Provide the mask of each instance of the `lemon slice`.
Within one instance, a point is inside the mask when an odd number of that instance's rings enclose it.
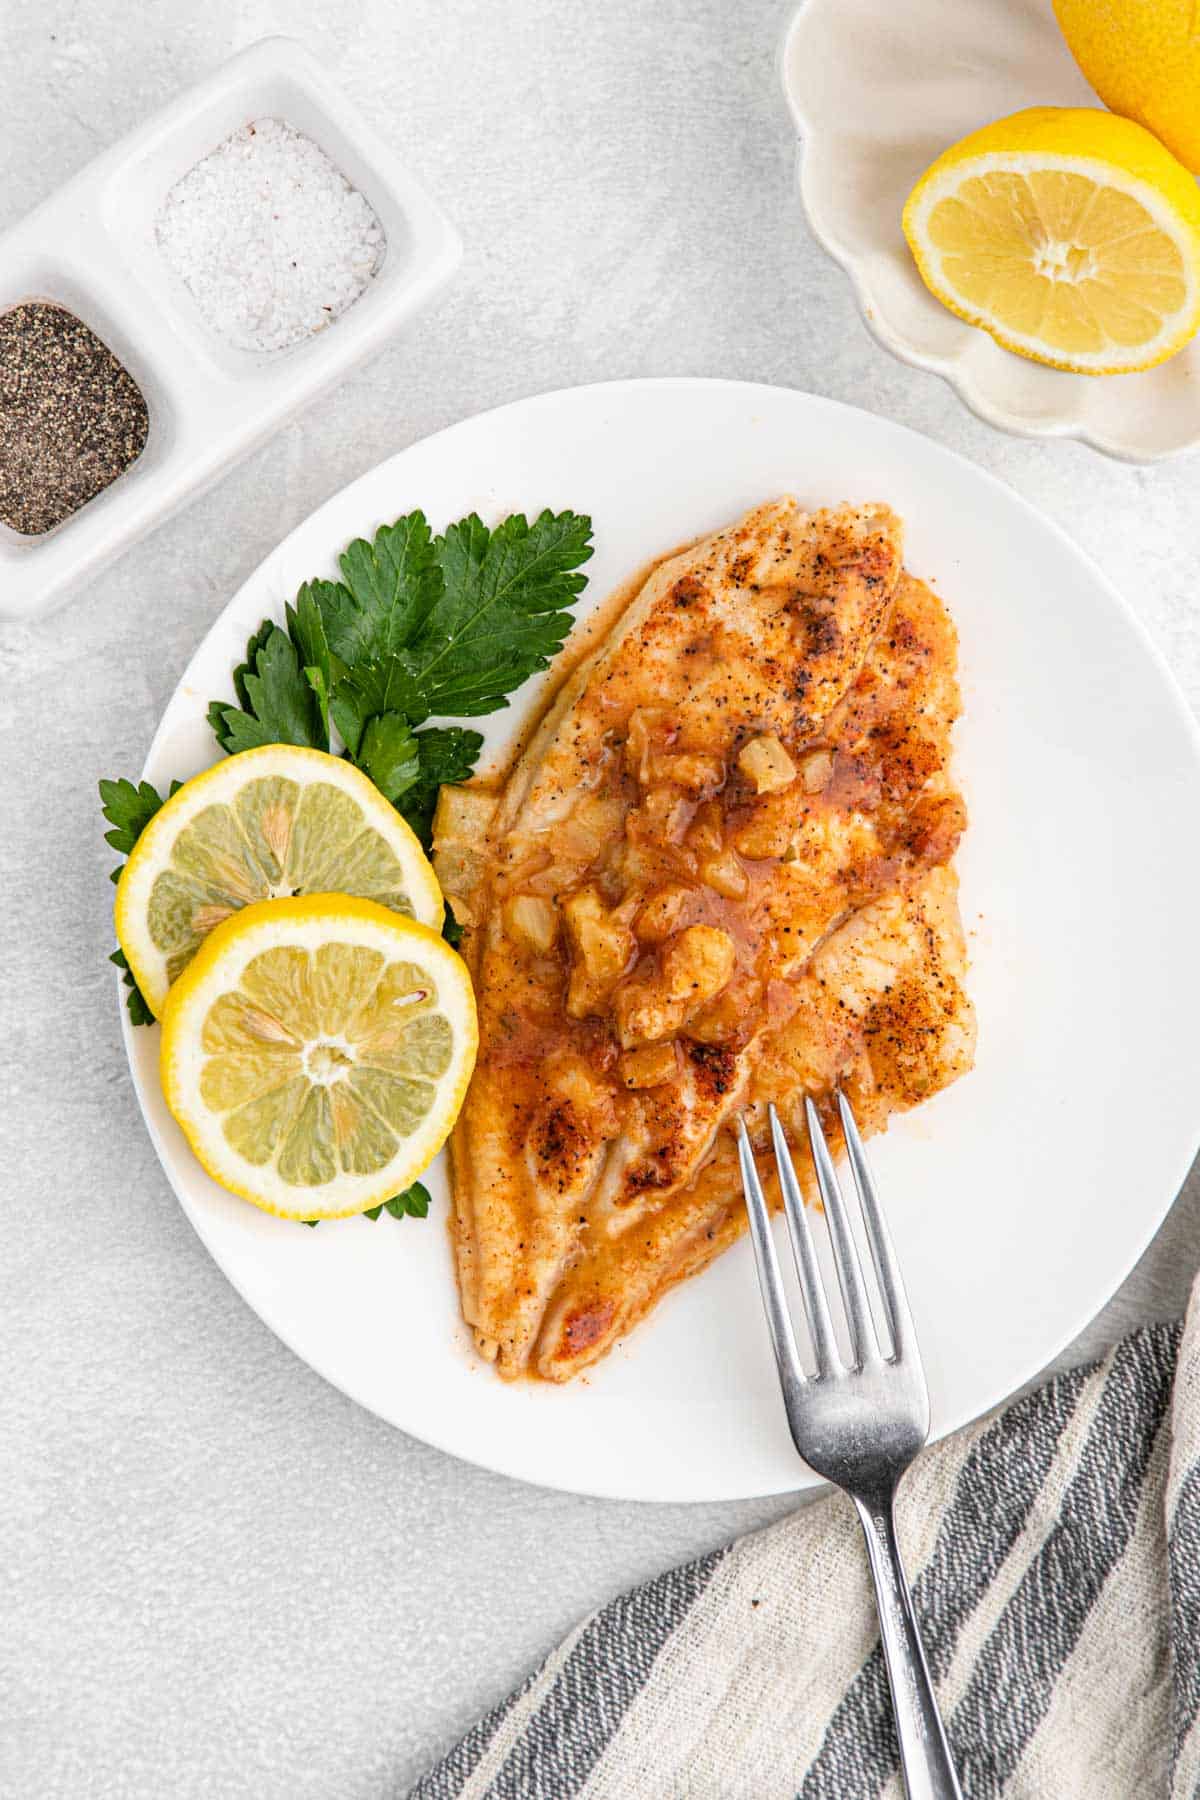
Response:
[[[213,928],[245,906],[265,899],[337,891],[373,899],[394,911],[439,929],[444,916],[441,889],[413,831],[365,775],[343,760],[312,749],[273,744],[231,756],[185,784],[151,820],[130,854],[117,888],[114,919],[121,948],[150,1009],[159,1016],[169,988]]]
[[[904,206],[903,227],[925,284],[947,307],[1017,353],[1078,373],[1103,374],[1145,369],[1171,356],[1192,337],[1200,323],[1200,192],[1191,176],[1148,131],[1126,119],[1092,109],[1034,108],[993,123],[949,148],[921,178]]]
[[[218,1183],[271,1213],[294,1219],[329,1218],[359,1213],[412,1184],[440,1149],[461,1107],[475,1058],[477,1031],[471,983],[464,963],[437,933],[371,901],[328,894],[248,905],[213,930],[170,990],[162,1021],[161,1073],[164,1096],[199,1162]]]

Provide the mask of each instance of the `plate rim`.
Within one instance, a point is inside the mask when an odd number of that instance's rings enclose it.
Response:
[[[921,444],[998,492],[1055,538],[1085,570],[1098,591],[1135,634],[1154,667],[1189,742],[1198,786],[1200,782],[1200,726],[1165,656],[1131,602],[1064,527],[990,470],[924,433],[868,409],[795,387],[716,376],[669,375],[621,378],[542,390],[461,418],[393,452],[340,487],[294,525],[255,566],[213,618],[192,651],[162,711],[144,761],[141,779],[150,779],[174,702],[206,645],[294,537],[343,504],[348,493],[377,479],[383,470],[409,454],[468,427],[512,413],[584,395],[687,389],[735,391],[745,395],[787,396],[819,409],[870,420],[872,427]],[[627,1486],[530,1474],[506,1454],[474,1454],[438,1431],[397,1423],[330,1370],[323,1355],[301,1350],[290,1332],[263,1315],[204,1228],[205,1211],[189,1198],[176,1174],[176,1157],[168,1149],[146,1104],[134,1059],[134,1028],[129,1019],[120,974],[114,974],[114,986],[129,1071],[141,1115],[162,1170],[180,1206],[208,1255],[246,1306],[289,1351],[337,1391],[391,1428],[461,1461],[526,1484],[585,1497],[645,1504],[722,1504],[818,1490],[826,1486],[797,1457],[795,1481],[749,1490],[731,1485],[693,1495],[672,1491],[629,1493]],[[1049,1355],[979,1406],[951,1414],[926,1441],[929,1448],[982,1419],[1021,1394],[1088,1327],[1136,1267],[1174,1205],[1200,1149],[1200,1109],[1198,1105],[1186,1157],[1165,1199],[1148,1208],[1148,1217],[1119,1273],[1102,1294],[1085,1302],[1086,1309]]]

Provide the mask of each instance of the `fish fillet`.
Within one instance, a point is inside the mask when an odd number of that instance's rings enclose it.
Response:
[[[445,790],[435,830],[439,876],[466,929],[480,1017],[479,1064],[452,1143],[455,1248],[463,1310],[481,1352],[505,1375],[563,1380],[599,1356],[677,1280],[703,1266],[745,1225],[728,1128],[731,1114],[828,1094],[839,1079],[862,1101],[868,1129],[969,1066],[973,1024],[961,979],[964,957],[949,864],[965,819],[948,771],[950,727],[958,709],[954,631],[937,598],[902,573],[901,522],[883,505],[805,513],[785,497],[658,566],[595,653],[570,678],[498,797]]]

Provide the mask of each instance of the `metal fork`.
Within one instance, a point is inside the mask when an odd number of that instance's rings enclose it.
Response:
[[[893,1507],[899,1482],[927,1439],[930,1419],[928,1392],[903,1283],[849,1103],[840,1091],[835,1095],[892,1342],[889,1353],[880,1344],[847,1208],[817,1111],[810,1098],[805,1101],[807,1129],[852,1346],[850,1367],[839,1351],[805,1206],[784,1132],[774,1106],[769,1108],[772,1138],[790,1238],[816,1363],[815,1376],[806,1375],[798,1354],[764,1196],[744,1119],[739,1120],[740,1165],[761,1288],[793,1442],[803,1459],[818,1473],[850,1495],[862,1523],[875,1590],[907,1791],[912,1800],[963,1800],[938,1709],[898,1545]]]

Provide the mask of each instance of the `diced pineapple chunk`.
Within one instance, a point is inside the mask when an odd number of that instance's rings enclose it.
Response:
[[[664,941],[680,928],[685,910],[692,898],[692,890],[681,883],[668,883],[649,894],[635,917],[634,924],[635,935],[643,942],[657,943]]]
[[[687,844],[698,856],[707,857],[720,853],[724,843],[722,818],[720,806],[715,800],[709,800],[699,807],[687,833]]]
[[[614,871],[619,878],[626,893],[649,886],[663,876],[663,853],[634,835],[626,837],[613,858]]]
[[[738,1045],[749,1041],[761,1021],[762,985],[755,975],[745,972],[735,975],[719,995],[688,1019],[688,1034],[701,1043]]]
[[[621,1080],[628,1089],[641,1089],[655,1087],[674,1079],[679,1068],[674,1041],[648,1044],[639,1049],[625,1052],[619,1061]]]
[[[753,859],[782,858],[791,847],[796,825],[792,807],[786,803],[774,803],[772,796],[766,796],[755,805],[751,814],[732,833],[733,846],[744,856]]]
[[[635,944],[630,929],[610,912],[596,888],[589,886],[568,897],[562,908],[573,956],[573,966],[568,989],[567,1010],[572,1017],[582,1017],[599,1010],[635,955]]]
[[[553,904],[546,898],[533,894],[520,894],[509,899],[503,908],[507,935],[527,948],[539,953],[549,952],[557,935],[558,918]]]
[[[828,783],[832,773],[833,759],[831,752],[827,749],[816,749],[809,753],[802,759],[801,774],[804,788],[807,793],[814,794],[822,791]]]
[[[772,734],[765,734],[754,738],[743,747],[738,756],[738,765],[760,794],[777,792],[790,785],[796,778],[796,768],[792,759],[777,737]]]
[[[735,949],[731,936],[721,928],[705,925],[695,925],[683,930],[670,944],[663,956],[663,972],[669,997],[698,1005],[710,999],[728,983],[735,963]]]
[[[614,1009],[620,1044],[627,1049],[673,1036],[682,1024],[685,1013],[683,1004],[668,998],[661,981],[636,975],[619,987],[614,998]]]
[[[554,831],[555,854],[582,863],[592,862],[620,831],[625,809],[620,799],[592,795],[581,798]]]
[[[616,991],[614,1006],[620,1042],[625,1049],[673,1037],[693,1014],[727,984],[734,968],[735,954],[733,942],[727,933],[716,927],[697,925],[685,929],[672,940],[663,954],[661,971],[654,974],[637,973]]]
[[[725,766],[721,758],[707,753],[682,752],[654,754],[650,760],[651,774],[654,780],[672,782],[694,794],[716,791],[724,784]]]
[[[734,850],[727,849],[702,863],[700,872],[705,883],[725,898],[736,900],[743,898],[748,890],[749,883],[745,868]]]

